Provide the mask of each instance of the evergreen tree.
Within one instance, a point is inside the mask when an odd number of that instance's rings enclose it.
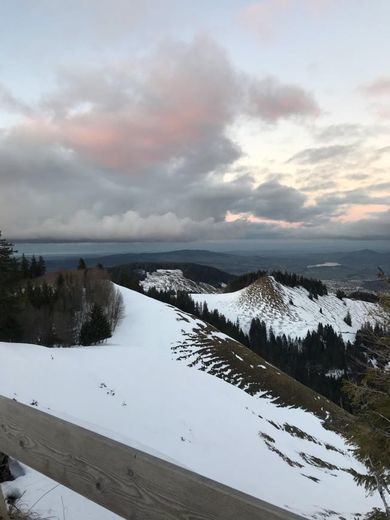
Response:
[[[80,257],[79,260],[77,268],[79,270],[83,270],[87,269],[87,267],[84,259]]]
[[[14,256],[14,252],[13,245],[5,239],[1,238],[1,231],[0,234],[0,341],[17,341],[21,333],[21,328],[17,321],[19,297],[16,285],[20,275],[17,262]]]
[[[347,431],[351,443],[357,456],[368,468],[368,475],[364,477],[356,477],[358,484],[364,485],[368,491],[378,491],[384,504],[386,518],[390,519],[390,493],[389,489],[390,485],[390,370],[389,366],[390,352],[390,336],[389,332],[390,320],[390,297],[386,296],[381,302],[385,311],[383,333],[378,335],[374,331],[366,342],[367,355],[369,359],[375,358],[375,364],[366,369],[362,377],[344,382],[343,389],[350,401],[356,418],[349,426]]]
[[[63,274],[61,271],[57,276],[56,280],[56,284],[57,288],[61,288],[63,287],[65,283],[65,279]]]
[[[34,254],[31,259],[30,266],[30,277],[33,278],[37,277],[38,275],[38,262]]]
[[[27,279],[25,278],[30,278],[31,274],[30,269],[30,263],[29,261],[23,253],[20,263],[20,267],[22,278]]]
[[[80,333],[79,343],[84,346],[88,345],[92,345],[100,343],[111,336],[111,328],[109,322],[104,313],[100,305],[95,304],[92,309],[89,317],[87,321],[82,325]]]
[[[350,312],[348,311],[344,319],[344,321],[347,325],[351,326],[352,324],[352,320]]]
[[[45,274],[46,270],[46,264],[44,258],[41,256],[39,256],[37,264],[37,276],[42,276]]]

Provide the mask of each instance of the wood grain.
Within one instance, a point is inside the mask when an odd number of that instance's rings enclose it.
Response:
[[[5,502],[4,497],[1,486],[0,487],[0,520],[9,520],[8,509]]]
[[[299,520],[301,517],[153,456],[58,418],[4,397],[0,397],[0,450],[124,518],[134,520]]]

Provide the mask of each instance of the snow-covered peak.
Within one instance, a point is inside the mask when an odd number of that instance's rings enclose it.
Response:
[[[284,334],[293,338],[303,337],[310,331],[317,329],[318,324],[331,325],[336,332],[341,334],[345,341],[353,341],[357,331],[366,321],[374,322],[378,311],[378,305],[370,303],[346,298],[341,300],[332,294],[312,298],[307,290],[302,287],[286,287],[278,282],[271,276],[263,276],[249,286],[236,292],[220,294],[192,294],[193,300],[200,303],[206,302],[210,310],[216,310],[234,323],[238,319],[243,332],[248,332],[252,318],[256,317],[265,322],[269,328],[271,327],[276,335]],[[350,326],[344,320],[349,311],[352,321]]]

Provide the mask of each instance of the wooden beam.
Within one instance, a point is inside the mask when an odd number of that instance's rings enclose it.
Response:
[[[4,497],[1,486],[0,487],[0,520],[9,520],[8,510]]]
[[[301,517],[158,458],[68,422],[4,397],[0,397],[0,449],[21,462],[126,519],[139,520],[299,520]]]

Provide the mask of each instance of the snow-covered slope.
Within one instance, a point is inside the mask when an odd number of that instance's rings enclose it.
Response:
[[[364,490],[355,485],[353,472],[364,473],[364,467],[353,458],[343,438],[338,434],[324,427],[324,420],[343,414],[336,406],[277,370],[247,349],[204,323],[170,306],[121,287],[127,312],[111,340],[103,346],[50,349],[32,345],[0,343],[0,393],[159,456],[238,489],[311,518],[351,518],[381,504],[375,497],[366,498]],[[24,466],[26,474],[4,485],[6,492],[18,489],[23,494],[22,501],[46,518],[80,520],[110,520],[117,517]]]
[[[218,292],[218,289],[212,285],[202,282],[197,282],[185,277],[182,270],[178,269],[158,269],[152,272],[147,272],[145,280],[140,281],[140,284],[145,291],[154,288],[160,291],[167,291],[171,290],[176,291],[181,291],[197,293],[214,293]]]
[[[284,334],[293,338],[304,337],[308,331],[317,329],[318,324],[331,325],[335,331],[342,334],[344,340],[353,341],[357,330],[367,321],[374,321],[378,311],[376,304],[344,298],[342,301],[333,294],[318,297],[318,299],[310,299],[308,291],[301,287],[290,288],[278,283],[272,276],[264,276],[249,286],[236,292],[219,294],[192,294],[193,300],[200,303],[206,302],[209,310],[216,310],[234,323],[238,319],[243,331],[248,332],[252,318],[258,317],[271,327],[276,335]],[[347,325],[344,320],[349,310],[352,320],[351,326]]]

